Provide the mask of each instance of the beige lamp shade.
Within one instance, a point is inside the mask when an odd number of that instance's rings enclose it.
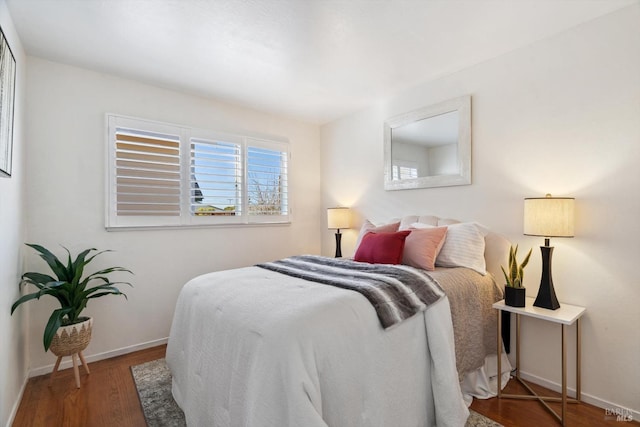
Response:
[[[346,229],[350,228],[351,224],[351,216],[350,209],[346,207],[338,207],[334,208],[327,208],[327,217],[328,229]]]
[[[545,198],[525,198],[524,205],[524,235],[551,237],[574,237],[574,198],[556,197],[552,197],[548,194]]]

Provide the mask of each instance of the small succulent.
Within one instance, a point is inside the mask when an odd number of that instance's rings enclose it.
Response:
[[[502,271],[505,277],[506,282],[506,286],[519,288],[523,287],[524,273],[524,268],[528,263],[532,252],[531,248],[520,265],[518,265],[517,256],[518,247],[516,244],[515,249],[512,245],[509,254],[509,259],[508,274],[505,270],[503,266],[501,266]]]

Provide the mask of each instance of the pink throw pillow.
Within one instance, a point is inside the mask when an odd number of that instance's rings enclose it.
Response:
[[[414,267],[430,271],[435,270],[435,261],[437,256],[445,241],[445,237],[447,233],[447,227],[434,227],[430,228],[412,229],[410,235],[406,238],[403,255],[402,263]]]
[[[355,246],[356,252],[363,238],[367,233],[372,232],[376,233],[389,232],[397,232],[400,226],[400,222],[396,222],[382,225],[380,226],[376,226],[368,220],[366,220],[362,226]]]
[[[407,231],[394,232],[390,233],[388,232],[378,233],[370,232],[364,235],[354,257],[354,261],[365,262],[375,264],[400,264],[403,257],[403,251],[405,244],[405,240],[412,231],[406,230]]]

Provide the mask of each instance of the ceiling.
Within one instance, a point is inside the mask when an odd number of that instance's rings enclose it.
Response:
[[[524,46],[639,1],[634,0],[142,0],[5,0],[27,54],[120,76],[320,124],[350,114],[402,90],[456,71]]]

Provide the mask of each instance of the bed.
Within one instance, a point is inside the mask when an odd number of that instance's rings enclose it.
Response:
[[[466,266],[437,267],[428,273],[445,292],[416,314],[390,326],[383,325],[380,315],[364,295],[352,290],[282,273],[263,265],[210,273],[192,279],[183,287],[177,302],[168,345],[166,358],[173,377],[172,392],[190,426],[306,426],[463,426],[469,414],[464,397],[492,395],[489,368],[495,360],[495,314],[490,305],[503,297],[493,278],[508,255],[509,241],[478,226],[482,237],[482,261],[487,268],[484,275]],[[440,252],[456,253],[456,221],[429,216],[407,216],[396,222],[396,230],[448,226],[449,231]],[[333,260],[330,268],[361,266],[365,263],[349,260]],[[424,270],[401,267],[415,275],[424,274]],[[291,263],[313,261],[310,257],[286,261]],[[365,223],[360,237],[369,234]],[[508,360],[503,357],[506,372],[508,377]]]

